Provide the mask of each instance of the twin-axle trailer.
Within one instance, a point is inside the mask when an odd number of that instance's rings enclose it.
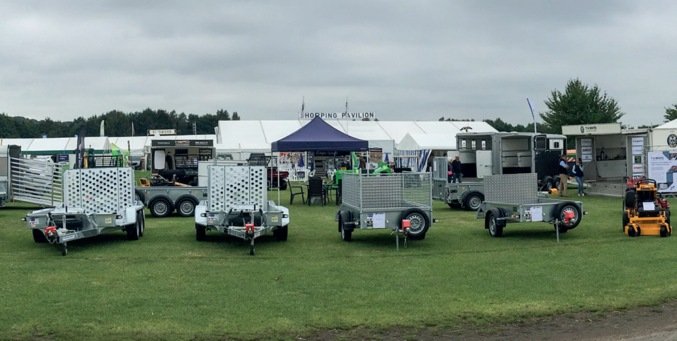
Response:
[[[136,240],[144,234],[145,226],[144,208],[143,204],[135,199],[134,192],[134,177],[132,168],[92,168],[65,170],[63,181],[63,203],[51,208],[39,209],[27,214],[25,219],[27,227],[31,229],[35,243],[48,243],[58,245],[63,255],[68,254],[68,243],[77,240],[97,236],[108,230],[123,230],[129,240]]]

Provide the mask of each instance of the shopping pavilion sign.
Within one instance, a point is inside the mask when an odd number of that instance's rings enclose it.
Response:
[[[312,119],[316,117],[319,117],[323,119],[331,119],[354,120],[358,119],[360,120],[365,119],[369,119],[371,120],[376,119],[375,112],[359,112],[327,113],[315,113],[305,112],[300,115],[300,119]]]

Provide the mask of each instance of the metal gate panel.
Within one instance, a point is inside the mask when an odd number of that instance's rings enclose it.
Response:
[[[367,175],[349,174],[344,174],[342,185],[342,202],[360,209],[391,209],[411,207],[421,207],[428,208],[432,207],[432,199],[431,195],[432,189],[431,173],[398,173],[394,174]]]
[[[22,158],[10,158],[10,164],[9,189],[8,194],[13,200],[49,206],[59,206],[63,201],[63,173],[67,166],[61,163],[55,163],[42,160],[37,160]]]
[[[484,178],[484,189],[485,201],[494,202],[529,203],[538,202],[537,179],[537,173],[523,173],[521,174],[514,174],[492,175]]]
[[[134,200],[133,174],[131,168],[94,168],[92,169],[83,169],[69,170],[65,172],[64,183],[64,206],[82,208],[86,214],[108,214],[115,213],[128,207],[133,206]]]
[[[233,166],[211,165],[208,166],[209,182],[209,190],[208,194],[209,204],[209,210],[215,212],[226,212],[232,209],[239,209],[245,206],[249,206],[256,205],[257,208],[263,208],[267,200],[266,168],[261,166]]]

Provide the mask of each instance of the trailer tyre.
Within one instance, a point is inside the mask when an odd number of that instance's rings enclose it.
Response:
[[[279,227],[273,231],[274,238],[278,241],[286,241],[288,238],[288,224],[284,226]]]
[[[489,232],[492,237],[501,237],[503,234],[503,229],[505,226],[505,222],[498,219],[502,217],[501,211],[495,208],[488,211],[485,217],[485,228],[487,228]]]
[[[171,202],[166,198],[159,198],[154,200],[149,204],[149,208],[153,216],[158,217],[165,217],[169,216],[173,212],[174,208]]]
[[[424,212],[419,209],[409,209],[403,213],[398,223],[401,230],[402,220],[406,219],[410,221],[410,227],[408,231],[408,238],[415,240],[423,240],[429,228],[430,224],[429,220],[427,216]]]
[[[484,200],[484,195],[480,193],[476,192],[472,192],[467,195],[464,200],[464,206],[467,210],[476,211],[480,208],[481,205]]]
[[[576,228],[579,224],[581,219],[581,212],[578,206],[570,202],[566,202],[558,205],[554,211],[558,215],[553,217],[560,221],[560,231],[564,229],[569,230]],[[573,218],[569,223],[565,223],[564,220],[565,216],[571,213],[575,214]]]
[[[137,220],[136,223],[128,225],[127,226],[125,230],[126,230],[127,238],[129,240],[138,240],[140,235],[140,224],[141,224],[137,216]]]
[[[196,241],[204,241],[206,238],[206,227],[202,225],[196,224],[195,223],[196,237]]]
[[[353,231],[349,229],[347,229],[343,226],[342,225],[341,232],[341,239],[346,242],[348,242],[352,241],[352,233]]]
[[[352,241],[352,235],[353,229],[346,226],[346,221],[347,221],[351,220],[351,214],[352,213],[348,212],[339,211],[338,216],[338,229],[342,240],[348,242]]]
[[[32,233],[34,242],[37,243],[47,243],[48,241],[44,234],[41,230],[37,229],[32,229]]]
[[[191,197],[186,196],[178,199],[175,206],[178,214],[183,217],[188,217],[193,216],[195,212],[195,208],[197,204],[197,200]]]
[[[145,228],[145,218],[143,212],[143,210],[141,210],[137,212],[137,221],[140,222],[139,236],[142,237],[144,236]]]

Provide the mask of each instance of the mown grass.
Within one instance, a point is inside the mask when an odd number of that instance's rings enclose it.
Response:
[[[300,202],[290,206],[291,222],[288,242],[278,242],[269,237],[257,239],[257,256],[249,256],[247,243],[208,233],[208,241],[196,243],[192,218],[153,218],[148,215],[146,234],[140,241],[126,241],[122,231],[71,243],[68,256],[62,257],[53,245],[35,244],[20,219],[30,208],[18,204],[0,210],[0,336],[15,339],[207,339],[228,337],[241,338],[289,338],[327,329],[424,327],[458,328],[470,324],[485,326],[529,317],[580,311],[603,311],[652,304],[677,297],[677,251],[674,238],[649,237],[627,238],[621,231],[620,198],[583,197],[587,215],[578,228],[564,235],[558,244],[552,227],[546,224],[510,224],[503,238],[491,238],[472,212],[451,209],[437,201],[434,215],[438,220],[424,241],[410,241],[408,247],[395,250],[395,238],[386,231],[355,231],[352,243],[341,242],[334,219],[336,205],[304,207]],[[288,192],[282,192],[282,203],[288,203]]]

